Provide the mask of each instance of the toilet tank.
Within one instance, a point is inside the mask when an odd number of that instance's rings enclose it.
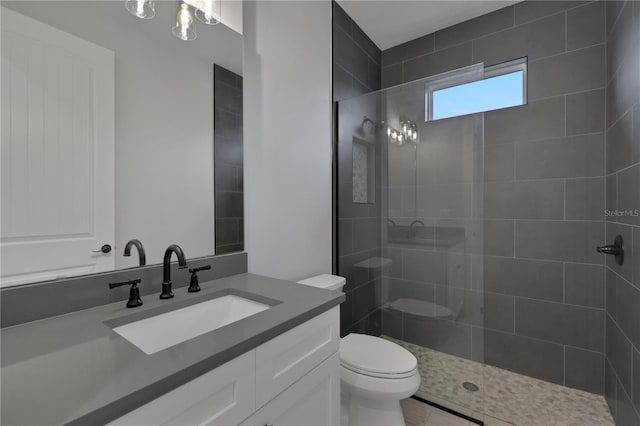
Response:
[[[346,282],[345,278],[340,276],[327,274],[323,274],[315,276],[297,282],[304,285],[331,290],[336,290],[341,291]]]

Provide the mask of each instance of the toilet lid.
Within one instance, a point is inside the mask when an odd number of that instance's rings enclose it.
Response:
[[[412,373],[417,367],[417,361],[414,355],[400,346],[392,342],[377,337],[361,334],[351,333],[341,339],[340,348],[340,356],[342,365],[354,371],[364,374],[370,373],[375,376],[384,375],[404,375]]]

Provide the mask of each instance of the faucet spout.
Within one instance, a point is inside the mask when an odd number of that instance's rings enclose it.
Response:
[[[187,268],[187,263],[182,249],[178,245],[172,244],[165,251],[163,263],[163,275],[162,292],[160,296],[161,299],[166,299],[173,298],[172,285],[170,274],[171,274],[171,258],[173,253],[175,253],[178,260],[179,269]]]
[[[126,244],[124,250],[123,256],[131,256],[131,250],[132,246],[135,246],[137,250],[139,259],[139,266],[146,266],[146,254],[143,246],[141,242],[137,239],[130,239]]]

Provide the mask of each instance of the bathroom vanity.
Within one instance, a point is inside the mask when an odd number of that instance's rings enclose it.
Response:
[[[241,274],[201,283],[203,291],[189,294],[185,288],[177,289],[175,298],[169,301],[158,299],[158,293],[144,296],[144,306],[128,310],[122,301],[2,329],[2,424],[99,424],[130,425],[153,424],[214,425],[339,424],[339,304],[345,299],[343,294],[250,274]],[[175,330],[185,326],[183,322],[209,304],[221,300],[226,303],[214,308],[225,311],[227,320],[239,312],[243,315],[250,304],[267,306],[253,314],[229,323],[219,322],[209,330],[176,344],[150,347],[136,336],[122,332],[122,327],[134,327],[145,322],[170,324],[160,330],[143,329],[152,343],[174,338]],[[244,301],[238,305],[226,304],[227,300]],[[167,318],[175,320],[175,328],[171,324]]]

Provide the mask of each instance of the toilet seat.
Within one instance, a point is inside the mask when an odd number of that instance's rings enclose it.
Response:
[[[390,379],[400,379],[410,377],[417,373],[417,361],[415,356],[405,349],[394,343],[374,336],[352,333],[341,339],[340,352],[341,366],[352,372],[370,377]]]

